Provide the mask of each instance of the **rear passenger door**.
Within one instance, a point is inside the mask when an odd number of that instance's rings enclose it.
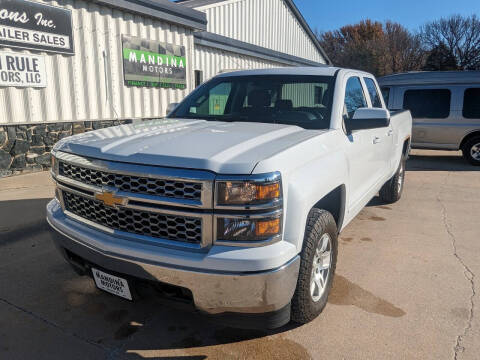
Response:
[[[394,130],[391,123],[388,128],[382,128],[372,129],[372,133],[374,137],[373,141],[375,146],[374,148],[377,166],[378,178],[384,180],[386,176],[390,174],[392,163],[392,159],[394,139]],[[375,81],[369,77],[364,77],[363,80],[366,86],[369,102],[369,107],[376,108],[384,108],[381,96],[382,96]]]

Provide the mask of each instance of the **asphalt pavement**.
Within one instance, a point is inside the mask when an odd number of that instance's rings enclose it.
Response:
[[[480,271],[480,169],[468,165],[457,152],[414,151],[407,165],[406,186],[402,199],[396,204],[384,205],[376,197],[345,230],[340,237],[337,271],[332,292],[324,312],[314,322],[301,326],[290,325],[273,332],[233,329],[210,321],[201,315],[172,308],[152,296],[129,302],[97,290],[90,278],[77,276],[58,254],[51,241],[45,219],[45,206],[53,194],[53,187],[47,172],[0,179],[0,359],[171,359],[186,360],[221,359],[480,359],[479,283]]]

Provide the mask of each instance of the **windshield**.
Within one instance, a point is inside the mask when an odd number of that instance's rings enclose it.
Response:
[[[330,125],[331,108],[333,89],[333,76],[317,76],[275,75],[273,76],[236,76],[215,78],[198,88],[179,105],[169,118],[191,118],[215,121],[236,121],[283,124],[299,126],[306,129],[328,129]]]

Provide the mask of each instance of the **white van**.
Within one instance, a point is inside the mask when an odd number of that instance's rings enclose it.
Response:
[[[474,165],[480,165],[480,71],[449,71],[447,72],[414,72],[390,75],[380,78],[379,82],[388,108],[392,110],[407,109],[411,111],[413,119],[413,129],[412,148],[452,150],[462,150],[464,157]]]

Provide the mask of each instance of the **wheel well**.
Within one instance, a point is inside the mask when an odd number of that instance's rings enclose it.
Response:
[[[410,138],[409,138],[404,141],[403,148],[402,152],[403,156],[407,156],[408,154],[408,152],[410,144]]]
[[[340,231],[343,223],[345,210],[345,185],[340,185],[325,196],[314,205],[314,208],[321,209],[325,210],[331,213],[334,218],[337,225],[337,229]]]
[[[475,131],[471,133],[470,133],[466,136],[465,136],[460,145],[460,149],[463,149],[464,144],[469,140],[474,137],[479,136],[480,136],[480,129],[479,131]]]

